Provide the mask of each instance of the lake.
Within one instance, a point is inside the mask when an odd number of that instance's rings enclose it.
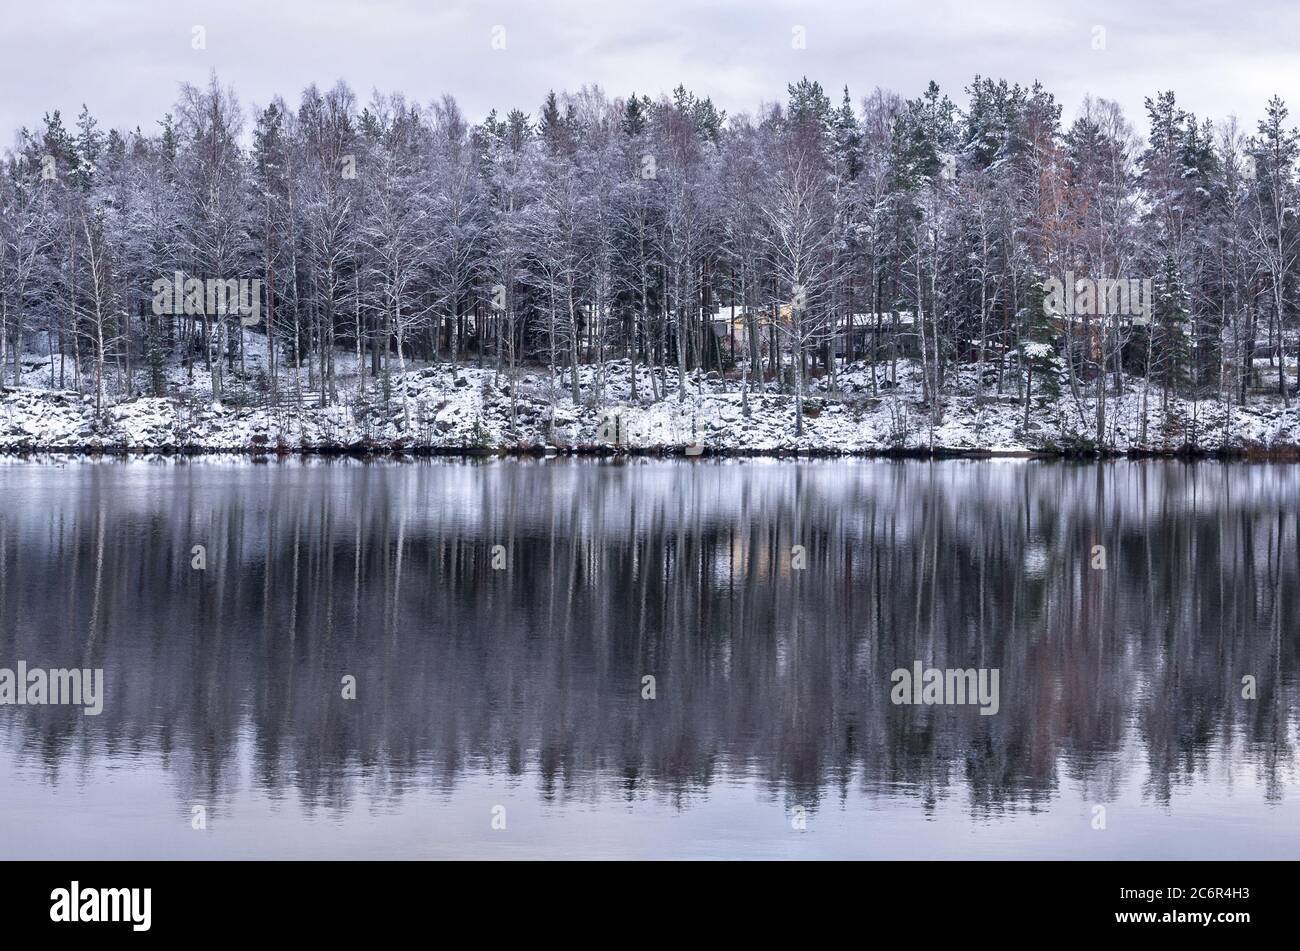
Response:
[[[0,668],[103,669],[102,712],[38,703],[0,705],[0,855],[4,858],[1296,858],[1300,853],[1297,777],[1300,466],[1176,461],[407,460],[76,459],[0,459]],[[898,674],[932,669],[996,672],[997,704],[898,702]]]

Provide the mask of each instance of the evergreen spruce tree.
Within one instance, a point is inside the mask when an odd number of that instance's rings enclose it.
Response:
[[[638,98],[637,94],[633,92],[625,104],[622,125],[623,133],[629,137],[634,137],[641,134],[647,124],[652,106],[647,97]]]
[[[1021,313],[1020,355],[1025,376],[1025,409],[1024,422],[1027,427],[1032,397],[1036,396],[1041,404],[1050,405],[1060,397],[1060,370],[1054,342],[1055,332],[1047,304],[1047,293],[1042,278],[1035,276],[1027,291],[1025,306]]]
[[[144,340],[146,369],[147,370],[150,389],[155,396],[164,396],[166,392],[165,357],[165,347],[163,323],[158,317],[152,317],[148,322]]]
[[[1165,256],[1163,267],[1154,294],[1151,330],[1151,363],[1153,375],[1164,387],[1164,402],[1167,408],[1169,395],[1186,386],[1191,359],[1190,346],[1186,326],[1189,316],[1188,295],[1183,285],[1176,261],[1171,253]]]

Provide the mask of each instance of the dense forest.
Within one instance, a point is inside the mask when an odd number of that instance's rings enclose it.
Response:
[[[859,101],[804,78],[752,115],[729,115],[681,86],[671,96],[612,98],[597,88],[545,96],[535,114],[492,112],[474,125],[448,96],[427,106],[377,92],[365,106],[344,83],[247,111],[214,74],[207,87],[182,86],[176,107],[150,130],[104,130],[85,107],[71,127],[57,111],[19,134],[0,175],[0,386],[75,387],[100,406],[141,394],[173,395],[166,368],[180,365],[221,400],[236,381],[270,405],[309,393],[317,403],[388,398],[393,378],[417,361],[546,372],[556,392],[600,406],[603,368],[621,360],[635,401],[683,399],[693,372],[713,373],[722,386],[792,394],[802,426],[803,395],[814,378],[831,393],[846,365],[869,366],[871,389],[897,386],[900,360],[920,368],[919,404],[937,419],[956,388],[974,386],[974,398],[1040,395],[1074,405],[1103,434],[1110,397],[1135,380],[1157,401],[1183,395],[1240,405],[1273,395],[1288,405],[1296,387],[1297,173],[1300,138],[1276,96],[1253,129],[1197,117],[1165,91],[1148,100],[1142,133],[1113,101],[1085,98],[1071,123],[1046,89],[975,76],[958,105],[934,83],[913,100],[879,89]],[[261,282],[255,320],[228,307],[160,308],[158,285],[179,280]],[[1074,299],[1077,282],[1149,282],[1151,306],[1136,310],[1112,292]],[[251,381],[243,358],[250,339],[261,339],[267,357]],[[23,379],[30,354],[45,360],[42,378]],[[1065,281],[1069,306],[1053,305],[1048,286]],[[594,369],[594,385],[580,395],[578,368]]]

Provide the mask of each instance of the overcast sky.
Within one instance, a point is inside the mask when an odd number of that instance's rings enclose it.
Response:
[[[914,97],[932,77],[962,105],[961,90],[976,73],[1027,83],[1040,78],[1064,106],[1067,122],[1085,93],[1118,100],[1143,132],[1142,99],[1160,89],[1173,88],[1183,107],[1218,120],[1233,112],[1252,130],[1269,94],[1300,99],[1300,58],[1294,51],[1300,20],[1300,4],[1281,1],[1146,3],[1141,0],[960,0],[929,3],[753,0],[535,0],[515,3],[437,0],[360,3],[341,0],[32,0],[4,0],[0,29],[0,141],[7,146],[20,125],[34,126],[46,110],[62,109],[70,126],[83,101],[107,127],[155,129],[183,81],[203,83],[213,68],[247,106],[263,105],[277,92],[294,105],[304,85],[346,79],[364,103],[373,89],[400,91],[422,102],[450,92],[474,121],[491,109],[518,106],[534,114],[546,91],[597,83],[612,95],[669,92],[679,81],[734,113],[784,96],[786,84],[806,74],[837,94],[846,82],[856,102],[877,85]],[[195,49],[195,27],[202,27],[207,48]],[[801,28],[805,48],[795,49],[796,28]]]

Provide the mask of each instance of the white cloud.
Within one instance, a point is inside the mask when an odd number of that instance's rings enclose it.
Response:
[[[263,104],[275,93],[294,103],[304,85],[346,79],[364,102],[372,89],[401,90],[422,102],[450,92],[475,119],[493,107],[535,111],[546,91],[597,83],[612,94],[669,92],[679,81],[731,111],[753,111],[760,101],[783,98],[786,85],[806,73],[837,93],[846,82],[857,99],[878,85],[915,96],[932,77],[960,102],[962,89],[976,73],[1027,83],[1040,78],[1070,113],[1085,93],[1119,100],[1140,130],[1142,98],[1172,87],[1184,107],[1216,119],[1235,112],[1252,128],[1268,95],[1296,88],[1300,65],[1287,45],[1300,17],[1294,5],[1187,3],[1148,8],[1128,0],[1070,0],[1050,4],[996,0],[977,3],[948,0],[906,6],[888,2],[741,2],[570,0],[511,3],[466,1],[357,3],[340,0],[234,0],[224,3],[153,0],[44,0],[7,8],[0,47],[0,137],[36,121],[56,107],[73,117],[84,100],[104,126],[150,128],[173,104],[180,81],[202,83],[213,67],[247,104]],[[197,23],[207,30],[207,49],[191,49],[191,28]],[[506,50],[491,49],[491,29],[498,24],[506,29]],[[804,26],[808,48],[791,50],[791,28]],[[1095,26],[1105,28],[1106,49],[1092,49]]]

